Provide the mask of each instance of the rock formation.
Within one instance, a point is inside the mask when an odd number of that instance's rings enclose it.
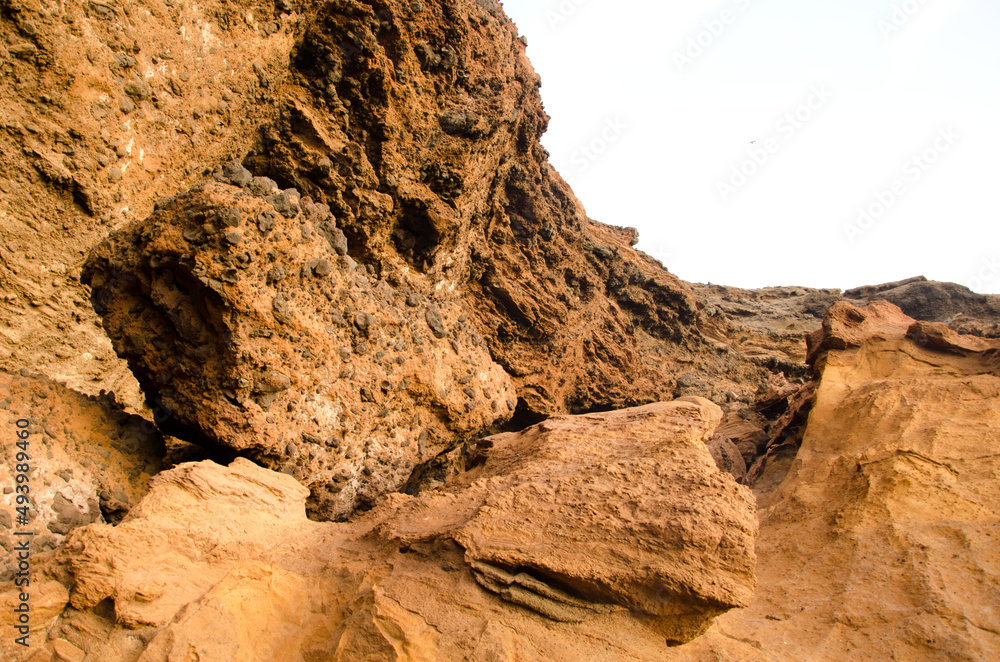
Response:
[[[149,215],[157,198],[185,189],[220,164],[249,150],[259,124],[276,113],[271,101],[285,74],[299,16],[280,11],[272,0],[235,4],[218,0],[195,3],[154,0],[52,3],[47,0],[3,0],[0,4],[0,95],[4,109],[0,122],[0,283],[3,287],[0,368],[13,372],[31,365],[87,394],[114,390],[129,406],[141,405],[136,382],[122,362],[118,361],[88,302],[89,293],[79,284],[79,269],[89,249],[118,224]]]
[[[0,372],[0,425],[5,432],[0,450],[0,504],[0,584],[12,581],[16,567],[14,550],[20,540],[13,535],[13,530],[25,530],[17,521],[21,514],[28,516],[36,533],[32,541],[33,550],[42,552],[56,548],[73,529],[95,522],[118,522],[147,491],[150,478],[161,470],[165,449],[163,440],[151,422],[127,414],[106,399],[84,396],[39,375],[26,370],[16,375]],[[28,469],[30,491],[24,495],[28,504],[18,503],[16,474],[21,466]],[[28,438],[22,439],[15,434],[23,428]],[[20,449],[17,442],[26,442]],[[22,427],[16,421],[26,421]]]
[[[758,590],[752,607],[723,616],[711,633],[677,658],[696,661],[711,655],[751,661],[805,659],[827,661],[851,659],[859,654],[874,659],[990,661],[1000,655],[1000,568],[1000,543],[995,532],[1000,516],[1000,454],[996,453],[1000,430],[1000,341],[961,336],[939,323],[917,322],[889,303],[875,303],[861,309],[845,302],[834,305],[811,342],[822,375],[800,451],[780,486],[759,493]]]
[[[147,222],[127,227],[97,248],[86,267],[83,280],[92,286],[95,306],[119,354],[127,360],[156,411],[165,412],[161,426],[211,447],[222,447],[294,476],[313,490],[312,512],[323,519],[339,518],[406,483],[415,465],[452,448],[460,435],[469,435],[510,418],[517,400],[510,378],[491,357],[461,304],[443,296],[433,299],[374,278],[348,255],[347,240],[325,206],[277,189],[273,181],[254,177],[234,162],[225,183],[209,182],[183,195],[164,199]]]
[[[481,439],[474,468],[438,489],[413,497],[393,494],[365,516],[348,523],[316,523],[305,519],[306,490],[296,480],[237,458],[228,468],[209,462],[185,464],[158,476],[148,494],[119,526],[93,525],[74,533],[47,570],[70,585],[70,609],[53,627],[69,644],[99,659],[173,660],[185,655],[211,660],[504,659],[655,659],[706,630],[714,617],[732,607],[749,604],[754,586],[755,509],[750,493],[716,468],[704,444],[721,418],[719,407],[699,397],[616,412],[554,418],[527,430]]]
[[[290,76],[277,120],[266,128],[246,159],[247,166],[328,205],[350,240],[351,255],[391,283],[400,282],[426,293],[451,292],[464,301],[495,359],[514,378],[524,412],[530,416],[633,405],[673,396],[677,359],[698,363],[713,358],[696,328],[697,304],[685,286],[655,262],[632,249],[637,234],[591,222],[566,184],[549,166],[539,140],[547,125],[538,90],[540,81],[526,58],[523,44],[496,1],[460,2],[447,0],[426,3],[392,2],[380,6],[348,1],[323,3],[307,25],[291,59]],[[727,368],[716,360],[714,370],[722,376]]]
[[[495,0],[175,1],[67,2],[0,0],[0,285],[0,423],[28,420],[33,445],[31,648],[13,645],[19,593],[0,585],[0,656],[16,661],[303,660],[994,660],[1000,658],[996,529],[999,299],[920,278],[845,291],[786,287],[753,291],[683,283],[635,248],[637,234],[591,221],[538,142],[547,122],[524,43]],[[14,500],[10,439],[5,436],[0,545],[11,550]]]

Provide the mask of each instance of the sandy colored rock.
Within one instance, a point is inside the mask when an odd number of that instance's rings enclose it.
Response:
[[[96,524],[73,533],[58,557],[73,577],[71,600],[75,609],[88,610],[112,598],[117,626],[156,633],[138,659],[153,662],[193,650],[204,659],[262,660],[459,659],[490,654],[527,660],[658,659],[673,644],[692,639],[728,608],[748,604],[753,593],[755,520],[750,492],[717,470],[704,444],[721,418],[720,409],[705,400],[692,399],[615,412],[553,419],[520,433],[484,438],[475,468],[438,489],[415,497],[393,494],[366,515],[350,523],[319,523],[306,520],[304,506],[308,491],[289,476],[263,469],[241,458],[226,468],[210,462],[186,464],[156,476],[150,493],[117,528]],[[97,650],[119,637],[117,629],[90,644]]]
[[[1000,656],[1000,567],[1000,543],[995,532],[1000,520],[1000,454],[997,442],[1000,437],[1000,373],[996,359],[1000,341],[981,341],[981,351],[952,351],[970,340],[939,326],[917,325],[925,331],[940,331],[942,342],[918,344],[907,336],[906,317],[892,304],[872,304],[849,336],[850,347],[825,351],[821,380],[802,445],[785,480],[776,489],[761,493],[758,588],[753,606],[724,615],[707,636],[677,651],[677,659],[814,660],[818,662],[871,659],[984,662]],[[844,339],[843,320],[852,310],[834,307],[823,327]],[[830,347],[823,338],[816,345]]]
[[[0,444],[0,485],[10,488],[0,495],[0,546],[4,551],[0,564],[0,581],[10,581],[15,567],[10,553],[23,539],[15,535],[15,531],[34,531],[30,546],[34,554],[55,548],[72,529],[95,522],[117,521],[147,492],[150,478],[161,469],[164,446],[162,438],[150,422],[127,414],[107,399],[84,396],[46,378],[25,372],[24,376],[0,372],[0,427],[7,432]],[[19,467],[27,467],[28,512],[19,511],[16,475]],[[27,421],[27,450],[17,446],[18,421]],[[26,515],[29,521],[22,523],[19,518]]]
[[[750,496],[717,470],[703,446],[721,419],[721,409],[704,399],[692,398],[604,414],[553,418],[525,432],[484,439],[485,464],[459,477],[458,482],[483,491],[487,508],[481,508],[454,538],[465,550],[483,585],[503,593],[493,569],[528,569],[557,586],[568,586],[586,604],[621,604],[660,629],[667,639],[681,643],[699,634],[715,609],[724,610],[749,601],[753,587],[753,554],[748,544],[755,534],[755,523],[734,503],[751,510]],[[609,477],[628,476],[627,487],[614,479],[595,479],[585,486],[576,484],[581,456],[591,468],[601,467]],[[601,531],[594,531],[594,515],[577,504],[599,504],[602,511],[619,514],[599,517]],[[624,567],[643,568],[630,577],[623,576]],[[522,513],[522,505],[534,502],[531,514]],[[548,522],[542,531],[536,531],[534,521]],[[587,557],[583,573],[579,564]]]
[[[911,325],[907,331],[907,337],[917,344],[932,349],[961,356],[984,355],[996,350],[998,343],[994,340],[988,340],[969,335],[961,334],[942,323],[938,323],[919,321]]]
[[[57,659],[66,662],[83,662],[86,656],[85,652],[67,640],[61,639],[54,639],[51,643]]]
[[[821,328],[807,335],[808,350],[807,361],[810,365],[815,365],[820,356],[830,350],[843,350],[859,346],[868,339],[877,338],[893,338],[903,336],[915,320],[905,315],[896,305],[883,301],[872,302],[862,309],[844,300],[833,305],[826,314]]]
[[[58,581],[36,579],[26,586],[17,587],[11,582],[5,584],[11,588],[0,593],[0,654],[5,659],[16,659],[33,660],[48,654],[45,648],[46,631],[63,612],[69,600],[68,590]],[[27,632],[19,628],[24,627],[19,618],[22,612],[15,612],[23,605],[22,594],[28,595],[29,623]],[[28,639],[22,640],[29,645],[25,647],[16,641],[26,635]]]

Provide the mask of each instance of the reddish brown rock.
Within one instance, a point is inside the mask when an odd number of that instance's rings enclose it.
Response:
[[[768,439],[766,431],[758,425],[752,422],[744,420],[737,415],[731,420],[725,421],[716,431],[712,441],[729,442],[734,446],[745,462],[754,460],[765,447]]]
[[[806,428],[809,413],[813,405],[817,384],[813,381],[801,386],[786,397],[782,414],[769,425],[765,441],[759,448],[758,454],[748,466],[742,483],[751,486],[757,486],[760,481],[771,487],[783,479],[797,454]]]
[[[742,483],[746,475],[747,467],[745,460],[738,446],[729,439],[716,437],[708,442],[708,448],[719,469],[728,473],[738,481]]]
[[[907,337],[919,345],[932,349],[961,356],[984,355],[996,350],[998,343],[992,339],[984,339],[973,336],[960,334],[942,323],[920,321],[913,324],[907,330]]]
[[[246,151],[257,136],[258,126],[275,115],[274,98],[287,71],[300,14],[279,9],[273,0],[205,0],[185,4],[159,0],[71,1],[55,10],[44,1],[3,2],[0,44],[23,45],[35,53],[29,58],[2,57],[0,81],[0,153],[0,238],[2,242],[0,318],[11,321],[0,334],[0,369],[39,371],[83,393],[117,392],[119,401],[137,408],[142,402],[135,379],[113,350],[88,303],[89,291],[79,283],[79,270],[88,250],[114,227],[149,215],[157,198],[188,188],[217,166]]]
[[[539,140],[549,123],[539,96],[539,82],[516,31],[496,2],[433,0],[425,3],[389,2],[383,8],[356,2],[324,2],[310,19],[291,63],[292,77],[278,117],[244,161],[250,169],[291,185],[330,208],[350,241],[350,254],[391,282],[425,281],[414,287],[423,293],[454,292],[470,312],[470,323],[486,338],[491,355],[512,376],[521,402],[520,422],[534,422],[544,415],[615,408],[672,398],[679,374],[700,369],[714,376],[718,393],[744,392],[743,374],[762,377],[764,371],[735,357],[720,357],[698,329],[698,304],[686,286],[652,259],[635,250],[636,230],[606,226],[590,220],[566,183],[550,166]]]
[[[152,217],[113,235],[92,253],[83,276],[93,288],[93,301],[119,354],[128,360],[163,427],[188,440],[248,456],[266,466],[295,475],[313,491],[311,509],[318,518],[338,518],[404,485],[415,465],[455,446],[456,440],[509,418],[516,403],[511,379],[492,359],[462,305],[444,293],[429,298],[395,282],[395,286],[357,265],[346,253],[345,237],[328,210],[291,190],[279,191],[271,180],[253,179],[235,162],[218,181],[209,181],[180,196],[163,200]]]

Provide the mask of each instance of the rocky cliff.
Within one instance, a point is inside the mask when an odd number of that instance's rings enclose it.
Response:
[[[0,283],[0,405],[9,429],[26,420],[33,447],[29,520],[45,532],[33,542],[31,647],[15,646],[19,592],[0,586],[2,654],[15,660],[497,660],[996,659],[998,651],[995,484],[999,300],[921,278],[847,291],[781,287],[755,291],[682,282],[635,248],[637,234],[590,220],[539,144],[547,120],[523,42],[495,0],[189,3],[172,0],[68,3],[0,0],[0,91],[7,111],[0,126]],[[0,545],[14,553],[18,494],[11,486],[0,512]],[[18,446],[4,440],[4,485],[17,483]]]

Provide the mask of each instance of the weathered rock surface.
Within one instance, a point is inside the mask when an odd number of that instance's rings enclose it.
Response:
[[[704,444],[722,417],[718,406],[695,398],[616,412],[555,418],[523,432],[482,439],[475,467],[459,479],[417,497],[394,495],[352,523],[319,523],[306,520],[304,506],[308,491],[292,478],[238,459],[227,468],[208,462],[186,464],[157,476],[150,492],[119,526],[95,525],[74,532],[46,572],[69,583],[71,607],[52,630],[95,659],[173,660],[185,655],[214,660],[429,660],[433,659],[632,660],[662,659],[672,645],[692,639],[728,608],[748,604],[754,591],[754,506],[750,492],[717,470]],[[113,602],[113,621],[83,617]]]
[[[882,340],[904,336],[910,326],[916,321],[907,316],[896,306],[887,302],[881,301],[870,304],[863,309],[846,302],[839,302],[830,308],[823,321],[821,328],[806,337],[808,349],[807,361],[815,365],[831,350],[844,350],[859,347],[869,339]]]
[[[424,294],[453,291],[470,312],[470,321],[486,339],[491,355],[515,380],[524,424],[550,414],[618,408],[675,397],[677,378],[687,372],[711,373],[717,398],[748,396],[745,383],[766,380],[765,370],[736,356],[724,356],[698,331],[699,306],[687,287],[654,260],[633,249],[637,232],[591,222],[567,185],[547,164],[547,154],[538,140],[548,125],[538,90],[540,83],[515,29],[495,1],[434,0],[429,2],[328,2],[316,7],[296,48],[280,116],[264,132],[245,160],[251,170],[291,186],[329,206],[350,241],[350,254],[389,282],[409,282]]]
[[[1000,519],[1000,408],[1000,341],[963,337],[941,324],[914,321],[890,304],[872,304],[860,310],[842,302],[832,309],[814,346],[826,348],[817,358],[823,374],[801,448],[784,481],[775,489],[759,493],[761,532],[757,545],[759,588],[752,607],[725,615],[710,633],[679,652],[678,659],[802,660],[831,661],[871,659],[986,661],[1000,656],[1000,540],[996,534]]]
[[[877,301],[888,301],[902,308],[905,314],[917,320],[946,323],[951,329],[966,335],[985,337],[1000,337],[1000,295],[980,295],[961,285],[931,281],[922,276],[895,282],[857,288],[843,292],[836,289],[817,289],[801,287],[778,287],[749,290],[711,284],[691,284],[692,291],[704,302],[703,332],[756,362],[789,375],[797,375],[794,365],[806,362],[806,349],[802,334],[818,330],[828,308],[839,301],[846,301],[858,307]]]
[[[30,548],[36,553],[53,549],[74,529],[94,522],[117,521],[147,492],[150,478],[160,470],[164,449],[163,440],[152,424],[138,417],[128,415],[106,400],[84,396],[39,375],[26,372],[16,375],[0,372],[0,425],[5,432],[0,447],[0,545],[0,593],[10,587],[17,565],[14,547],[25,540],[14,535],[15,531],[34,531]],[[26,474],[28,481],[17,481],[16,473]],[[17,437],[20,428],[27,432],[27,440]],[[22,514],[28,518],[27,523],[18,523]],[[26,499],[28,503],[18,503],[18,497]]]
[[[900,307],[905,314],[917,320],[945,323],[949,325],[971,319],[996,326],[1000,323],[1000,296],[978,294],[959,284],[929,281],[922,276],[902,281],[844,291],[844,298],[856,301],[886,300]]]
[[[118,354],[128,360],[163,428],[187,439],[248,456],[272,468],[291,471],[312,489],[314,514],[338,518],[411,480],[414,467],[513,417],[513,426],[523,426],[555,413],[613,409],[686,395],[750,404],[773,370],[805,371],[747,359],[702,332],[703,315],[687,287],[634,247],[635,231],[604,226],[589,220],[565,183],[548,166],[539,140],[547,122],[538,93],[538,82],[512,26],[497,5],[443,0],[427,4],[393,3],[381,8],[351,1],[322,3],[303,20],[286,83],[274,97],[275,110],[246,159],[258,178],[234,162],[219,171],[216,182],[164,200],[149,217],[113,234],[91,257],[81,281],[94,286],[93,300]],[[409,350],[426,336],[432,345],[422,357]]]
[[[88,302],[89,292],[79,283],[79,270],[89,248],[119,224],[149,215],[157,198],[187,188],[220,164],[247,151],[257,135],[257,127],[275,114],[274,98],[284,76],[300,16],[293,8],[279,9],[273,0],[174,2],[170,0],[117,0],[113,2],[3,0],[0,4],[0,54],[18,45],[20,55],[0,58],[0,260],[0,368],[14,372],[26,366],[90,395],[113,390],[129,406],[141,406],[137,384],[125,365],[117,359]]]
[[[339,518],[406,483],[415,465],[453,447],[459,439],[511,418],[517,400],[510,378],[491,357],[460,303],[443,295],[432,299],[373,277],[347,255],[344,236],[327,208],[248,173],[234,162],[222,178],[246,185],[209,181],[180,196],[164,199],[149,219],[118,232],[94,251],[82,276],[93,288],[93,301],[119,354],[128,360],[155,412],[164,412],[162,426],[192,440],[247,456],[270,468],[292,474],[313,491],[311,510],[321,518]]]
[[[683,284],[634,248],[636,233],[591,221],[537,143],[547,121],[521,40],[494,0],[275,2],[49,2],[0,0],[0,368],[38,370],[87,394],[113,389],[128,406],[141,407],[139,389],[91,309],[79,274],[87,248],[139,218],[95,255],[98,300],[118,349],[131,359],[155,405],[148,416],[215,452],[239,453],[305,481],[236,461],[227,469],[203,462],[169,473],[124,524],[80,526],[99,514],[112,522],[141,496],[153,467],[126,457],[120,411],[34,379],[25,387],[45,455],[38,460],[38,514],[49,532],[38,539],[31,660],[313,659],[630,660],[996,660],[998,647],[996,443],[998,299],[920,278],[850,291],[776,288],[755,291]],[[701,401],[546,422],[542,428],[477,444],[481,430],[508,418],[519,428],[550,414],[595,411],[699,394],[725,406],[725,419]],[[745,491],[715,471],[709,456],[754,489],[761,507],[759,592],[752,599],[752,521]],[[836,307],[809,355],[824,377],[815,397],[804,334],[819,329],[826,309],[843,299],[857,305],[884,298],[905,309]],[[14,596],[0,589],[0,646],[10,646]],[[375,505],[353,523],[317,524],[302,515],[305,499],[312,513],[332,518]],[[749,600],[691,643],[667,650],[665,640],[688,641],[722,610]],[[606,428],[595,441],[581,430],[630,422],[628,439]],[[155,201],[189,188],[215,171],[219,177],[154,209]],[[381,494],[404,484],[415,496]],[[492,405],[485,388],[510,394]],[[254,174],[229,162],[242,157]]]

